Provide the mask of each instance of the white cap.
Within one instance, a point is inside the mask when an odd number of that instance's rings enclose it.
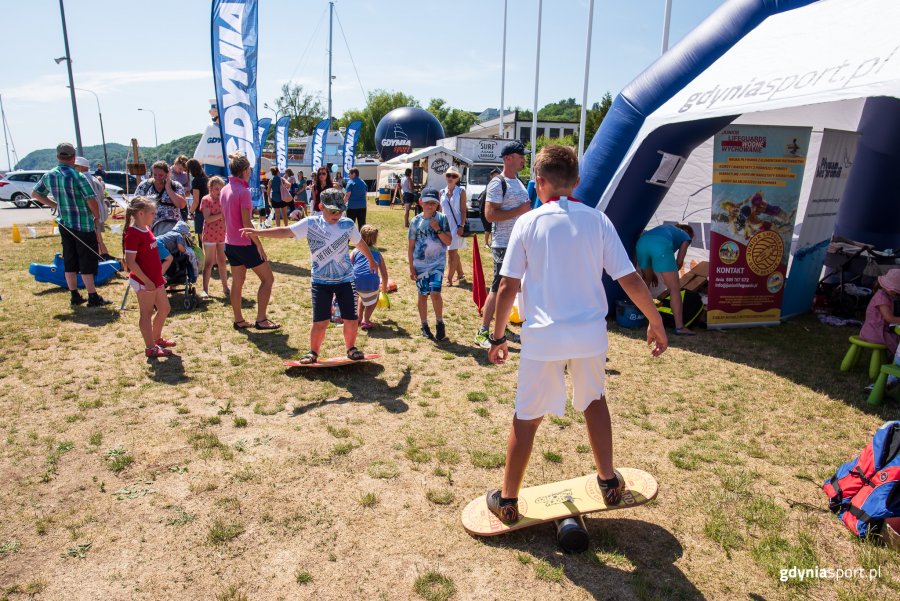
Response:
[[[76,156],[75,159],[75,165],[82,167],[88,168],[89,170],[90,166],[90,165],[86,158],[81,156]]]

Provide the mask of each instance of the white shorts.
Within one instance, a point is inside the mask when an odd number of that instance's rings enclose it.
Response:
[[[129,278],[129,282],[134,292],[142,292],[146,290],[146,286],[143,283],[139,282],[132,278]]]
[[[369,307],[376,304],[380,295],[380,291],[376,290],[377,291],[357,291],[357,294],[364,307]]]
[[[520,358],[515,406],[516,418],[524,420],[536,419],[551,413],[561,416],[565,415],[567,397],[566,380],[565,375],[567,370],[572,380],[573,388],[573,408],[583,412],[592,401],[600,399],[605,394],[605,375],[606,357],[605,353],[593,357],[547,361]]]

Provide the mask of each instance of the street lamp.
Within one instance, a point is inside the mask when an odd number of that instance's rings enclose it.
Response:
[[[139,108],[138,107],[137,111],[144,111],[149,112],[153,115],[154,131],[154,136],[156,148],[156,153],[158,156],[158,146],[159,146],[158,142],[157,129],[155,112],[149,109]]]
[[[274,113],[276,123],[278,121],[279,115],[281,109],[274,109],[267,104],[269,103],[264,103],[263,107],[267,110],[268,110]]]
[[[75,88],[76,90],[81,91],[88,92],[94,95],[97,103],[98,109],[98,113],[100,125],[104,156],[104,163],[107,169],[111,168],[108,157],[107,152],[107,148],[105,140],[105,136],[102,118],[102,114],[99,101],[99,98],[96,93],[91,90],[82,88]]]
[[[70,94],[72,107],[76,138],[77,151],[80,156],[83,156],[83,152],[77,108],[74,86],[74,82],[72,68],[71,54],[69,48],[65,15],[64,10],[63,0],[59,0],[60,13],[61,17],[64,40],[65,56],[54,59],[57,65],[64,61],[67,63],[68,76],[70,89]]]

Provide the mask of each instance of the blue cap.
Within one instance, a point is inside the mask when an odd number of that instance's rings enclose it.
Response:
[[[525,155],[526,151],[524,144],[520,141],[516,140],[508,143],[503,148],[501,152],[501,158],[512,154],[516,154]]]
[[[427,188],[422,191],[421,196],[421,202],[440,202],[440,196],[438,190],[434,188]]]

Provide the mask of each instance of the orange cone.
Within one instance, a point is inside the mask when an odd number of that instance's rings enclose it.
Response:
[[[12,239],[14,243],[21,243],[22,241],[22,237],[20,232],[16,224],[13,224],[12,229]]]

